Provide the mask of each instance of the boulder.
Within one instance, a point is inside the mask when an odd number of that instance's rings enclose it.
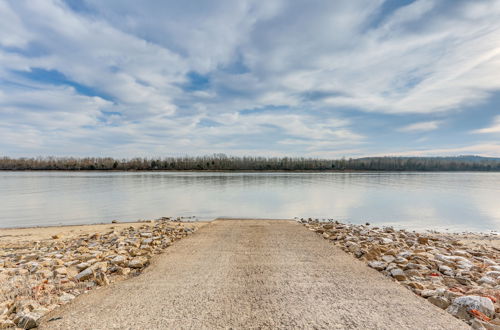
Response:
[[[367,264],[370,266],[370,267],[380,271],[384,270],[387,266],[388,265],[384,262],[380,261],[372,261]]]
[[[34,312],[30,312],[26,313],[22,312],[17,314],[14,320],[14,321],[19,328],[26,329],[30,329],[34,328],[38,326],[38,323],[42,316],[42,315],[39,314]]]
[[[108,277],[105,272],[99,271],[96,273],[95,274],[95,281],[98,285],[103,286],[109,285],[110,282]]]
[[[90,264],[86,262],[84,262],[77,264],[76,267],[79,271],[81,271],[88,268],[89,266],[90,268]]]
[[[125,276],[129,274],[131,270],[129,269],[131,268],[126,267],[122,268],[120,267],[117,271],[117,272],[119,275],[123,275]]]
[[[417,242],[420,244],[425,245],[427,245],[429,241],[429,239],[430,238],[421,236],[417,238]]]
[[[389,264],[395,261],[395,257],[391,255],[384,255],[380,258],[385,262]]]
[[[432,296],[436,295],[436,291],[434,290],[425,289],[421,291],[420,295],[425,298],[428,298]]]
[[[59,267],[61,268],[57,268],[53,271],[58,275],[67,275],[68,271],[67,273],[67,268],[65,267]]]
[[[140,257],[136,257],[129,261],[128,266],[128,267],[133,268],[141,268],[145,266],[148,260],[146,259],[148,258]]]
[[[483,330],[500,330],[500,326],[498,325],[493,324],[489,322],[482,321],[476,318],[474,319],[473,319],[471,323],[471,327],[474,329]]]
[[[485,276],[487,276],[491,278],[498,279],[500,276],[500,271],[489,271],[485,273]]]
[[[385,245],[393,243],[393,240],[388,238],[383,238],[385,237],[381,238],[380,239],[380,244]]]
[[[493,286],[495,286],[497,282],[497,280],[492,278],[488,276],[482,276],[478,281],[479,284],[485,284]]]
[[[82,271],[75,276],[75,279],[79,281],[84,281],[90,279],[93,275],[93,271],[90,267]]]
[[[126,257],[122,256],[123,255],[119,255],[115,257],[111,260],[112,265],[113,264],[118,265],[123,265],[126,261]]]
[[[446,309],[450,304],[450,302],[445,297],[439,296],[432,296],[427,299],[430,303],[431,303],[442,309]]]
[[[417,282],[409,282],[407,285],[412,288],[415,289],[420,290],[424,290],[425,288],[421,283]]]
[[[444,265],[440,265],[439,268],[438,268],[441,273],[445,275],[452,276],[454,275],[454,272],[452,268],[448,266]]]
[[[493,304],[491,300],[487,298],[478,296],[463,296],[454,299],[451,305],[447,308],[447,312],[448,312],[458,318],[465,320],[470,320],[473,316],[469,313],[473,310],[476,310],[482,313],[491,318],[495,313],[495,309]]]
[[[75,297],[75,296],[71,294],[67,293],[63,293],[59,298],[59,301],[62,303],[67,303],[76,298]]]
[[[395,268],[390,271],[392,277],[399,281],[405,281],[407,278],[403,271],[402,270],[398,268]]]

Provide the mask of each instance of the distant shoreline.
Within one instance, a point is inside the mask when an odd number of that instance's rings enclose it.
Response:
[[[249,156],[237,157],[218,154],[213,156],[185,157],[144,158],[117,159],[109,157],[88,157],[84,158],[64,157],[13,158],[5,157],[0,157],[0,170],[44,170],[79,171],[83,170],[94,171],[171,171],[248,172],[338,172],[373,171],[387,171],[391,172],[416,171],[500,171],[500,158],[473,156],[435,157],[376,157],[329,159],[294,157],[253,157]]]
[[[465,170],[460,169],[454,170],[424,170],[426,169],[419,170],[415,169],[393,170],[382,170],[378,169],[370,170],[366,169],[362,170],[348,169],[350,170],[309,170],[305,169],[297,170],[241,170],[199,170],[195,169],[183,170],[172,170],[164,169],[156,170],[146,169],[136,170],[132,169],[128,170],[100,169],[83,169],[81,170],[75,169],[1,169],[0,172],[112,172],[116,173],[139,172],[190,172],[223,173],[378,173],[393,173],[416,172],[426,172],[428,173],[437,172],[435,173],[444,172],[458,173],[463,172],[470,172],[499,173],[500,169],[486,170],[471,170],[473,169]]]

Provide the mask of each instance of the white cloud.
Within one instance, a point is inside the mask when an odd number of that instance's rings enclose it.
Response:
[[[441,123],[440,121],[428,121],[426,122],[419,122],[415,123],[399,128],[398,130],[402,132],[425,132],[434,130],[438,129]]]
[[[466,107],[485,102],[493,92],[500,90],[500,1],[485,0],[452,2],[437,0],[417,0],[392,12],[380,13],[384,0],[312,2],[308,1],[208,0],[198,1],[196,5],[178,2],[160,2],[140,3],[130,0],[82,1],[83,11],[74,10],[63,0],[12,0],[0,2],[0,117],[2,125],[0,150],[32,153],[62,151],[100,152],[110,150],[117,155],[219,152],[316,155],[346,152],[361,153],[370,136],[347,111],[352,108],[367,113],[398,115],[418,113],[432,115],[439,111],[442,118]],[[69,80],[98,92],[99,97],[83,95],[75,88],[42,81],[34,82],[17,72],[29,73],[34,68],[60,72]],[[423,132],[437,129],[442,121],[428,120],[399,128],[398,132]],[[210,83],[202,90],[182,88],[188,81],[187,74],[194,71],[206,77]],[[475,133],[493,133],[500,129],[496,123],[491,127],[478,130]],[[22,145],[18,141],[23,131],[32,143]],[[202,120],[211,120],[218,125],[201,126]],[[74,148],[86,140],[88,148]]]
[[[0,4],[0,45],[10,47],[22,47],[26,46],[28,40],[31,36],[30,32],[25,29],[21,22],[20,18],[10,7],[7,2],[2,1]]]
[[[495,117],[493,122],[491,126],[473,131],[473,133],[487,134],[492,133],[500,133],[500,115]]]

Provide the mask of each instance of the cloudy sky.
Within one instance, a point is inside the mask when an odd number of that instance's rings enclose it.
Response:
[[[130,157],[135,156],[200,155],[216,153],[275,156],[350,157],[369,155],[448,155],[471,154],[500,156],[500,0],[344,0],[238,0],[156,1],[115,0],[1,0],[0,5],[0,155],[17,156],[53,155]]]

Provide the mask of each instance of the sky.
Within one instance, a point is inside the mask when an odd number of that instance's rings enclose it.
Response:
[[[472,155],[500,157],[500,0],[344,0],[238,0],[156,1],[114,0],[0,0],[0,156],[20,157],[41,156],[73,156],[152,157],[213,154],[336,158],[384,155],[405,156]]]

